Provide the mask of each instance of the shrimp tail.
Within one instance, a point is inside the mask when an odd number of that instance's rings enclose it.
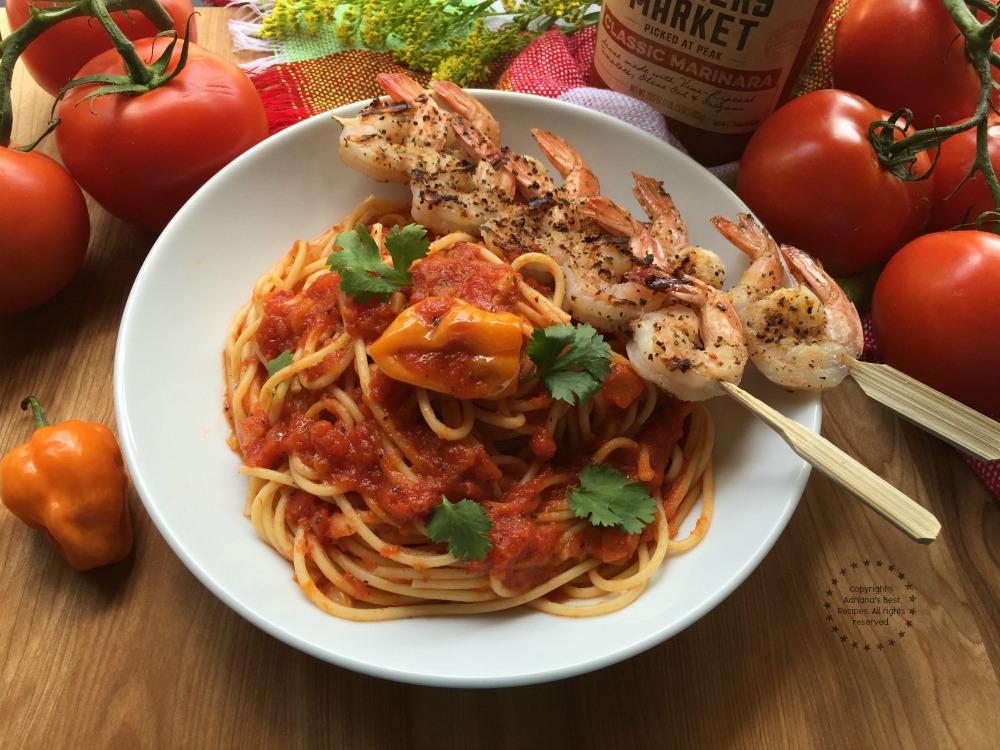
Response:
[[[500,142],[500,126],[494,115],[478,100],[461,87],[451,81],[443,80],[431,81],[430,86],[439,99],[450,109],[472,123],[474,127],[482,133],[489,142],[495,144]]]
[[[864,335],[860,316],[855,305],[837,283],[824,269],[820,261],[800,249],[787,245],[780,245],[780,251],[793,277],[813,291],[831,315],[830,335],[846,345],[849,356],[855,358],[860,356],[864,346]]]
[[[684,248],[688,243],[688,234],[687,227],[681,216],[680,212],[669,193],[663,188],[663,182],[632,171],[634,183],[632,192],[652,222],[651,230],[665,247],[676,250]]]
[[[604,229],[617,235],[629,238],[628,249],[639,264],[646,265],[655,264],[666,266],[668,258],[659,242],[646,230],[645,226],[632,217],[627,210],[616,204],[606,197],[600,195],[585,197],[579,207],[580,212]]]
[[[710,220],[713,226],[732,244],[753,260],[757,259],[769,252],[777,249],[775,242],[766,229],[751,216],[745,213],[739,213],[735,222],[724,216],[715,216]]]
[[[380,73],[375,77],[381,88],[396,102],[405,102],[412,101],[427,95],[428,91],[406,73]]]
[[[544,155],[564,179],[563,190],[572,197],[598,196],[601,192],[597,176],[593,173],[580,154],[565,140],[548,131],[536,128],[531,130],[532,135]]]

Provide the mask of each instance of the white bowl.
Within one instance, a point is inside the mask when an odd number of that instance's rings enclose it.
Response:
[[[290,646],[347,669],[405,682],[462,687],[506,686],[558,679],[607,666],[655,646],[705,615],[745,580],[776,541],[798,502],[810,469],[776,434],[729,399],[716,399],[711,406],[717,424],[715,516],[706,538],[695,549],[667,560],[646,592],[621,612],[593,618],[568,619],[526,610],[486,616],[419,619],[364,624],[338,620],[311,604],[293,581],[290,564],[259,540],[243,512],[247,480],[237,474],[239,459],[225,446],[229,430],[223,414],[222,353],[227,325],[261,275],[299,239],[310,239],[340,219],[367,194],[395,195],[401,186],[379,186],[344,167],[337,157],[339,127],[329,115],[318,115],[271,137],[222,170],[182,208],[151,249],[126,304],[116,352],[114,380],[118,426],[129,471],[144,505],[171,548],[206,587],[246,619]],[[729,189],[690,159],[652,136],[610,117],[558,101],[504,92],[476,91],[502,123],[504,144],[538,156],[528,129],[540,126],[568,138],[598,174],[605,194],[638,213],[631,191],[631,169],[664,181],[689,225],[692,242],[713,248],[722,255],[734,280],[747,263],[709,224],[709,218],[748,210]],[[820,427],[819,397],[786,393],[748,372],[745,387],[781,411],[814,430]],[[362,103],[337,110],[342,116],[357,113]]]

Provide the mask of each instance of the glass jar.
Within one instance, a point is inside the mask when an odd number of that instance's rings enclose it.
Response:
[[[633,96],[651,105],[665,116],[670,132],[677,137],[694,159],[707,166],[738,160],[755,128],[791,95],[823,28],[832,0],[603,0],[589,84]]]

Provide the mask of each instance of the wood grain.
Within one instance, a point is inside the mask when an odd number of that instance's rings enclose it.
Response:
[[[866,394],[904,418],[959,449],[983,461],[1000,460],[1000,423],[925,385],[886,364],[853,361],[850,366],[851,375]]]
[[[940,531],[940,523],[929,511],[821,435],[786,417],[772,407],[735,385],[722,382],[725,392],[775,430],[796,453],[803,458],[815,469],[838,482],[874,511],[915,541],[924,544],[933,542]]]
[[[1000,506],[953,449],[890,414],[848,382],[824,397],[824,436],[934,513],[943,525],[937,542],[917,546],[827,478],[815,472],[785,533],[751,577],[717,608],[668,642],[613,667],[561,682],[518,688],[461,691],[404,685],[352,673],[297,652],[261,632],[223,605],[187,571],[158,534],[134,493],[129,497],[136,529],[135,553],[125,563],[87,574],[74,573],[35,534],[0,508],[0,746],[15,748],[101,747],[106,748],[601,748],[876,748],[996,748],[1000,737]],[[117,328],[126,296],[153,238],[121,224],[91,204],[94,234],[84,271],[62,294],[33,312],[0,318],[0,451],[28,439],[30,422],[17,405],[29,392],[43,399],[51,416],[113,422],[112,365]],[[895,645],[870,652],[841,642],[825,618],[824,593],[843,568],[866,560],[896,566],[918,597],[913,626]],[[21,71],[14,86],[15,136],[22,141],[41,130],[51,102]],[[228,9],[200,8],[199,35],[204,45],[229,55]]]

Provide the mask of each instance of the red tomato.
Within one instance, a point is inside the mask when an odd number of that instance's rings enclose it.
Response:
[[[996,384],[1000,370],[1000,255],[1000,236],[981,231],[964,230],[923,235],[905,246],[889,261],[876,283],[871,308],[873,333],[886,362],[897,369],[985,414],[1000,417],[1000,389]]]
[[[72,88],[59,104],[56,115],[62,120],[55,130],[56,144],[64,164],[86,192],[108,211],[124,221],[147,231],[160,231],[183,204],[219,169],[268,136],[268,126],[262,103],[252,83],[235,64],[192,44],[185,67],[169,82],[142,95],[103,95],[80,103],[98,85],[88,84]],[[124,64],[115,50],[98,55],[80,70],[80,75],[124,74]],[[168,41],[162,38],[136,41],[136,50],[144,61],[157,58]],[[172,54],[171,70],[175,66],[182,46],[178,41]]]
[[[868,138],[869,124],[888,115],[854,94],[829,89],[809,93],[788,102],[765,120],[752,137],[741,161],[737,182],[737,192],[778,241],[795,246],[818,258],[832,276],[846,276],[881,265],[899,248],[921,231],[929,214],[931,182],[900,180],[881,165]],[[921,154],[914,171],[917,175],[926,172],[930,165],[928,154]]]
[[[996,209],[992,196],[981,173],[977,171],[973,176],[963,182],[975,159],[977,143],[976,129],[972,129],[953,136],[944,141],[934,170],[931,216],[928,229],[934,231],[950,229],[963,225],[972,225],[980,214]],[[991,162],[996,173],[1000,176],[1000,118],[995,117],[990,120],[988,131],[988,146]]]
[[[933,126],[936,115],[943,124],[967,118],[975,112],[981,89],[978,76],[964,49],[964,39],[940,0],[852,0],[837,29],[832,64],[833,86],[858,94],[876,106],[891,111],[906,107],[914,113],[913,125],[919,129]],[[1000,41],[993,48],[1000,53]],[[994,91],[994,105],[1000,100]]]
[[[32,78],[48,93],[54,95],[70,80],[85,63],[103,51],[113,49],[113,43],[107,33],[95,19],[81,17],[60,21],[30,43],[20,57]],[[155,36],[160,30],[137,9],[127,16],[122,12],[114,12],[111,17],[128,38],[133,40]],[[48,8],[57,4],[48,0],[6,0],[8,21],[13,31],[29,20],[31,7]],[[186,24],[193,11],[193,0],[158,0],[174,21],[174,28],[183,37]],[[191,41],[197,41],[195,19],[191,19]]]
[[[90,228],[88,209],[82,192],[67,171],[53,159],[39,152],[22,152],[0,147],[0,193],[3,197],[3,208],[0,212],[0,315],[24,311],[49,299],[69,283],[82,265],[88,247]]]

